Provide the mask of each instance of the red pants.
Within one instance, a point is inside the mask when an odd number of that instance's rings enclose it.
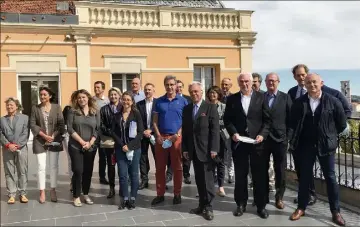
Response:
[[[182,163],[181,141],[183,140],[179,137],[172,145],[169,149],[163,149],[161,144],[156,143],[155,147],[156,171],[156,182],[157,196],[164,196],[165,192],[166,180],[165,172],[168,160],[168,156],[170,153],[171,165],[173,172],[174,195],[181,195],[182,181],[183,174]],[[169,138],[172,136],[165,134],[161,134],[164,140]]]

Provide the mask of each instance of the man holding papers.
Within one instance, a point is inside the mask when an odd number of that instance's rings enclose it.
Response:
[[[266,159],[264,154],[263,141],[268,136],[269,132],[270,122],[269,109],[266,104],[263,94],[252,89],[252,75],[249,73],[241,73],[238,78],[238,83],[240,87],[240,91],[228,97],[224,117],[224,124],[232,139],[233,157],[235,168],[235,186],[234,195],[237,208],[234,212],[234,216],[241,216],[246,210],[246,206],[248,198],[247,179],[249,168],[249,155],[250,157],[250,165],[253,179],[254,189],[254,198],[256,202],[257,210],[258,215],[262,218],[268,218],[268,213],[265,208],[267,201],[268,186],[266,185],[267,179]],[[253,143],[246,143],[252,141],[240,141],[241,137],[249,137],[255,140]]]

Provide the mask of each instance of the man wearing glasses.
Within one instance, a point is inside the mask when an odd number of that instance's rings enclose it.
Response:
[[[168,157],[170,154],[171,163],[171,167],[173,171],[174,193],[173,204],[181,204],[181,192],[183,172],[182,165],[181,137],[182,129],[182,112],[184,108],[188,103],[186,99],[176,93],[177,84],[175,76],[169,75],[165,77],[164,82],[166,93],[165,95],[157,99],[153,113],[153,126],[156,138],[155,153],[156,163],[156,176],[157,196],[152,200],[152,205],[158,204],[164,201],[164,197],[166,184],[165,177],[165,171]]]

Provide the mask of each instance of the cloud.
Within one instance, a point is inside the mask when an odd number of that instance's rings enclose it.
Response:
[[[284,69],[289,69],[294,65],[300,63],[306,63],[310,68],[331,69],[343,69],[360,68],[360,31],[359,27],[360,19],[360,2],[349,2],[339,1],[330,2],[314,1],[303,2],[269,1],[265,2],[255,1],[223,1],[225,7],[255,11],[252,18],[253,29],[258,33],[256,42],[253,51],[253,68],[258,71]]]

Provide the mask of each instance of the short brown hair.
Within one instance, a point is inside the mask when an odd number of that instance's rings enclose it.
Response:
[[[219,89],[221,88],[217,86],[213,86],[209,88],[206,93],[206,97],[207,97],[209,101],[209,98],[210,92],[214,91],[215,92],[218,94],[218,99],[220,102],[223,98],[223,93],[221,89]]]
[[[296,70],[300,68],[304,68],[304,69],[307,74],[309,72],[309,68],[304,64],[299,64],[295,65],[292,69],[292,72],[294,76],[296,71]]]
[[[18,109],[17,108],[17,112],[19,112],[23,110],[23,108],[20,102],[17,98],[13,97],[10,97],[6,99],[5,102],[6,106],[9,102],[14,102]]]
[[[151,86],[154,88],[155,88],[155,85],[152,83],[146,83],[144,86],[144,90],[145,88],[145,87],[150,85]]]

